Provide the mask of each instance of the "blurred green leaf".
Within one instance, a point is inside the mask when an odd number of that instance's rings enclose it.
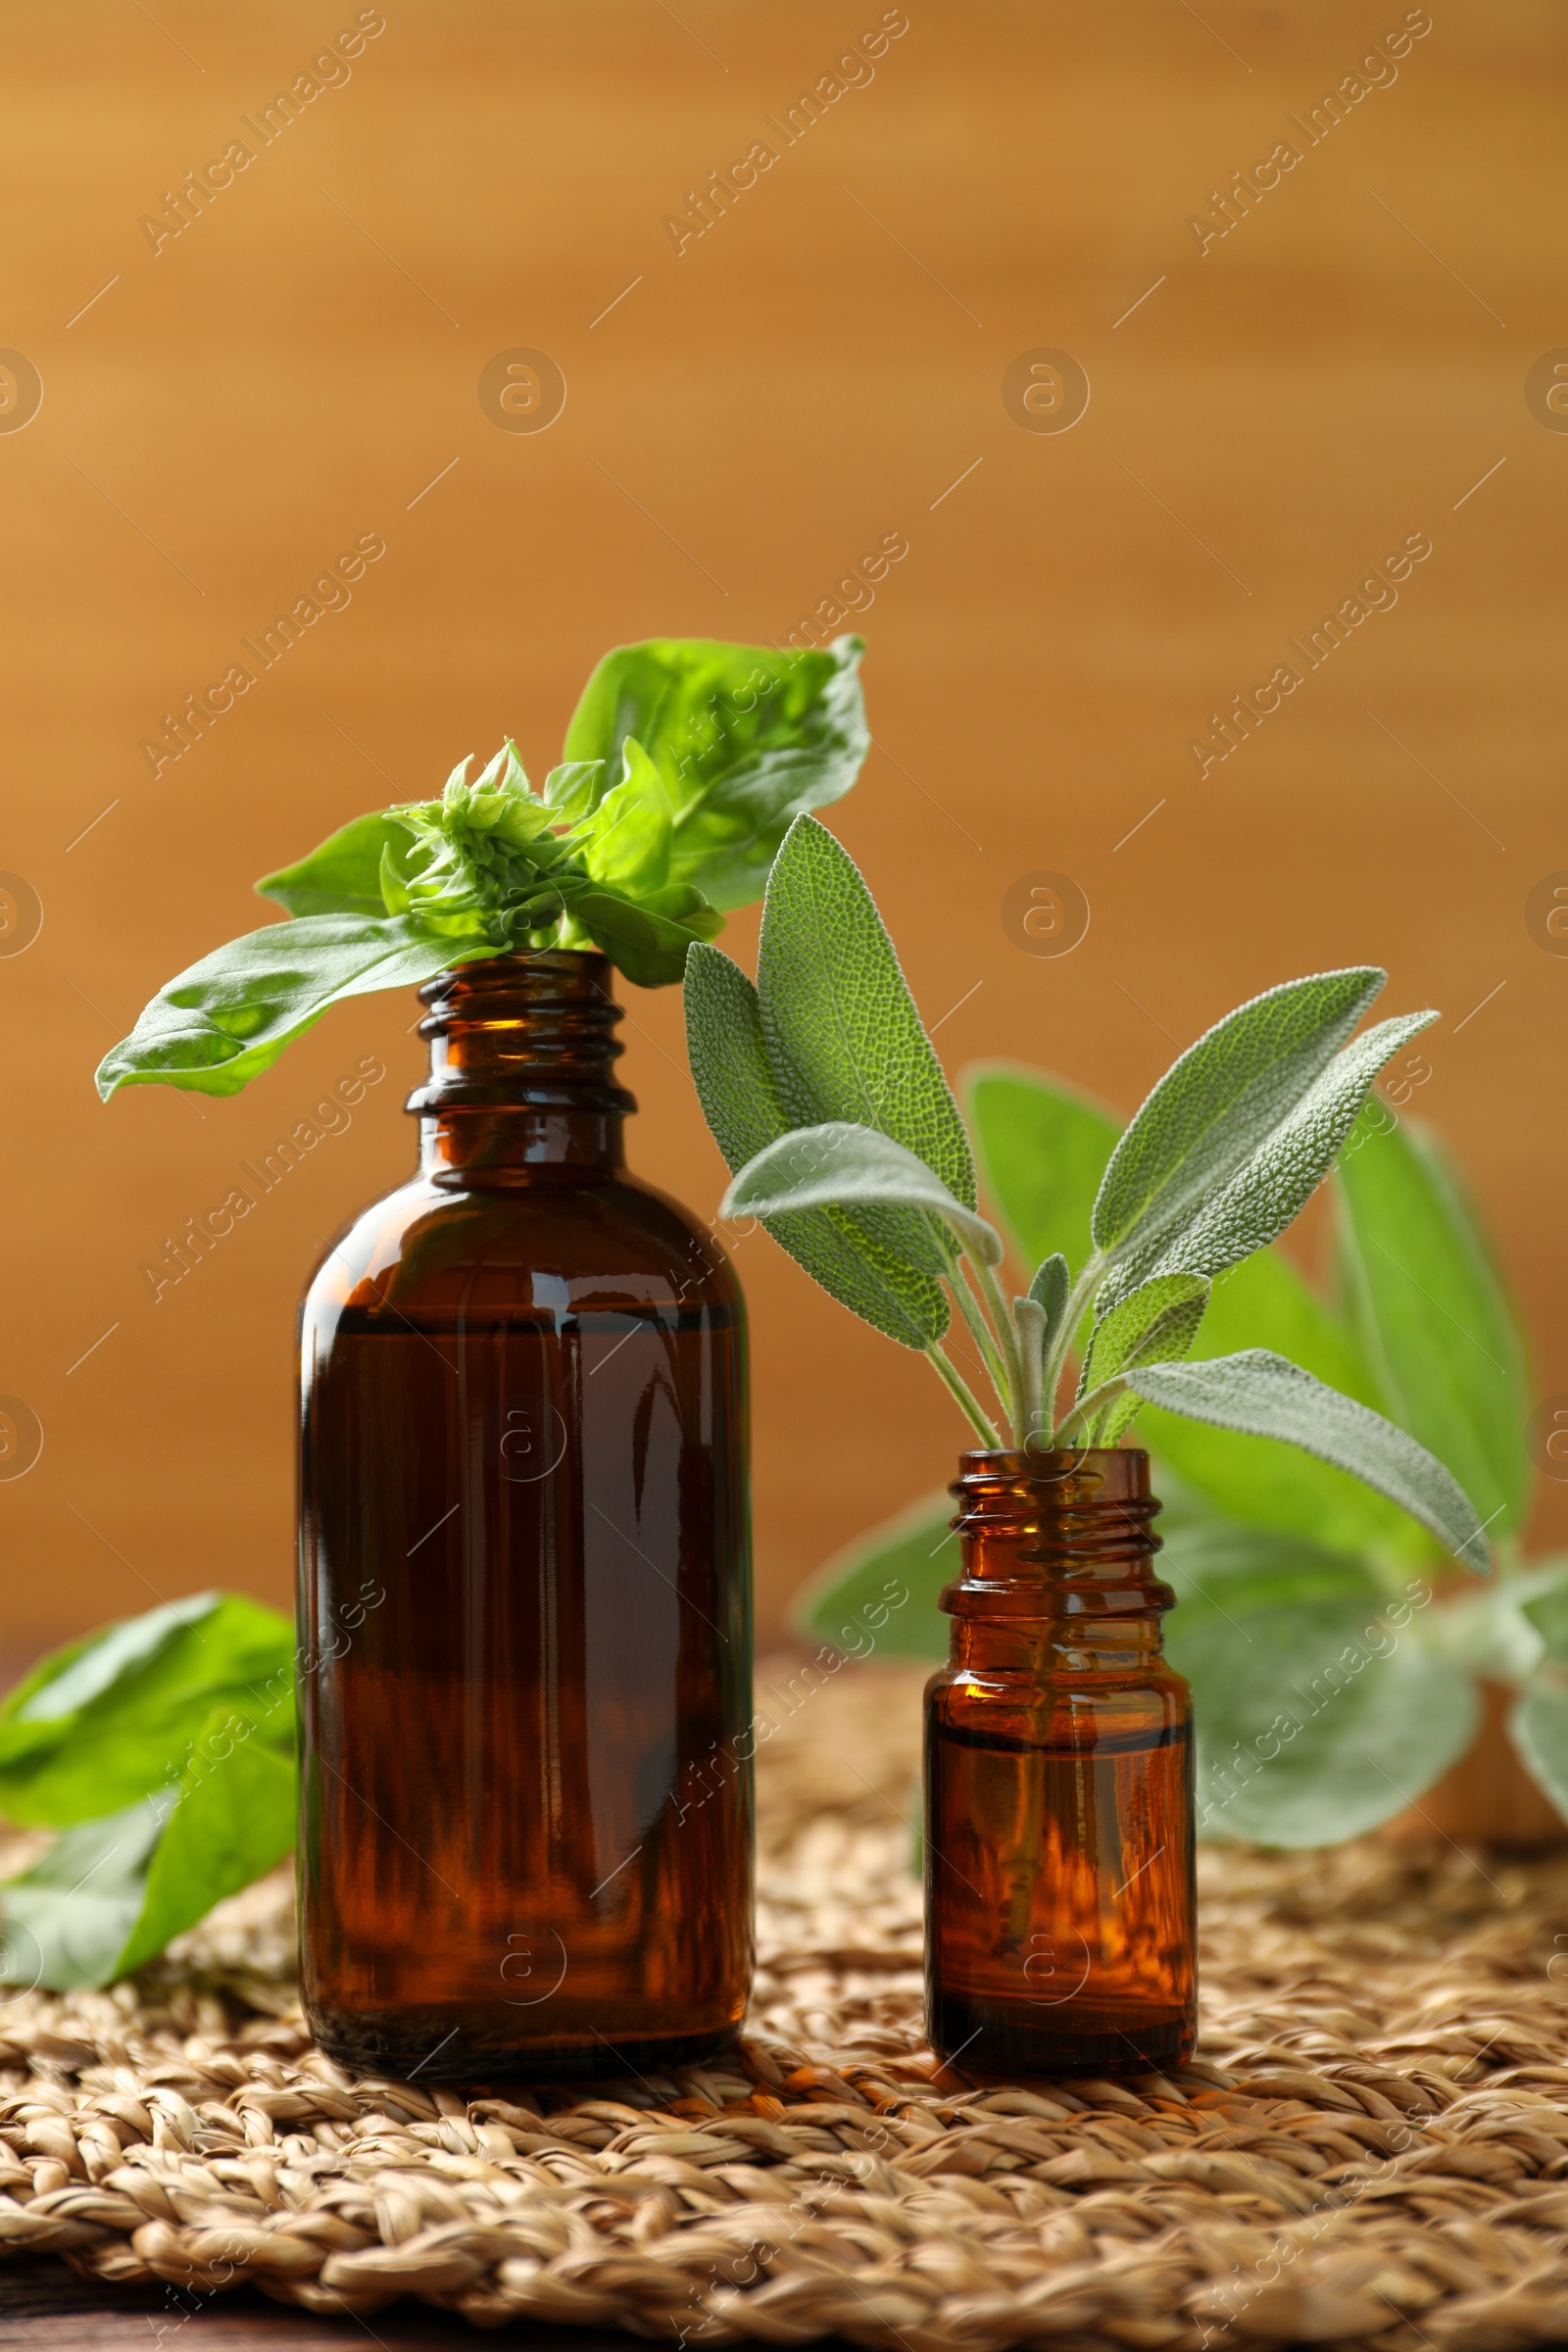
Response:
[[[144,1901],[148,1860],[175,1800],[172,1788],[103,1818],[83,1822],[64,1831],[31,1868],[0,1886],[0,1979],[7,1983],[56,1991],[110,1983]]]
[[[958,1540],[952,1530],[953,1497],[943,1492],[923,1499],[840,1549],[797,1596],[790,1613],[793,1628],[852,1654],[864,1654],[859,1647],[868,1628],[874,1647],[883,1655],[946,1660],[950,1645],[950,1619],[937,1607],[941,1592],[960,1574]],[[870,1624],[872,1614],[886,1607],[886,1627]],[[902,1590],[908,1596],[901,1602],[892,1596]]]
[[[207,1592],[114,1625],[43,1660],[0,1706],[0,1816],[27,1826],[59,1827],[97,1818],[178,1780],[187,1750],[215,1707],[243,1711],[273,1744],[292,1742],[294,1632],[288,1619],[242,1596]]]
[[[203,1917],[219,1902],[263,1877],[294,1846],[296,1822],[297,1783],[292,1739],[283,1749],[248,1730],[243,1718],[221,1704],[214,1708],[200,1730],[170,1812],[150,1856],[141,1905],[123,1946],[111,1963],[114,1976],[130,1974]]]
[[[1568,1819],[1568,1694],[1555,1683],[1540,1682],[1527,1689],[1512,1711],[1509,1728],[1513,1744],[1534,1780],[1561,1815]]]
[[[1518,1528],[1527,1506],[1532,1477],[1526,1445],[1531,1396],[1525,1348],[1514,1313],[1473,1209],[1447,1157],[1433,1135],[1411,1122],[1376,1127],[1368,1121],[1338,1168],[1342,1260],[1351,1308],[1369,1359],[1376,1365],[1388,1412],[1448,1465],[1498,1536]]]
[[[1182,1612],[1171,1624],[1184,1630],[1198,1615],[1210,1612],[1242,1623],[1257,1608],[1345,1600],[1376,1612],[1387,1595],[1363,1560],[1303,1538],[1247,1526],[1201,1510],[1176,1508],[1162,1513],[1156,1528],[1162,1538],[1157,1573],[1172,1586]]]
[[[1121,1128],[1117,1116],[1088,1099],[1033,1071],[1008,1064],[979,1064],[965,1074],[965,1094],[986,1183],[1022,1265],[1033,1268],[1056,1252],[1075,1270],[1083,1266],[1091,1252],[1090,1220],[1095,1198]]]
[[[31,1868],[0,1886],[0,1979],[54,1989],[107,1984],[142,1966],[221,1900],[259,1879],[287,1853],[294,1841],[297,1786],[292,1741],[282,1750],[221,1703],[201,1722],[179,1780],[119,1812],[66,1829]]]
[[[1559,1654],[1552,1644],[1568,1641],[1568,1561],[1559,1558],[1509,1573],[1483,1591],[1447,1594],[1423,1622],[1426,1644],[1474,1676],[1518,1685],[1528,1682],[1545,1658]],[[1568,1663],[1567,1645],[1561,1654]]]
[[[1217,1606],[1179,1608],[1167,1623],[1167,1648],[1173,1662],[1193,1685],[1198,1736],[1198,1819],[1200,1838],[1248,1839],[1281,1847],[1312,1847],[1358,1836],[1391,1818],[1416,1799],[1471,1743],[1479,1712],[1474,1684],[1462,1670],[1429,1653],[1396,1623],[1369,1583],[1365,1592],[1227,1610]]]
[[[1568,1559],[1557,1558],[1534,1563],[1530,1568],[1509,1578],[1500,1590],[1512,1595],[1521,1613],[1540,1642],[1542,1653],[1555,1664],[1568,1664]]]

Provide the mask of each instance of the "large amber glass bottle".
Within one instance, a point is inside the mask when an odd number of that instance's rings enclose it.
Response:
[[[1191,2054],[1197,2022],[1190,1690],[1162,1657],[1160,1619],[1174,1595],[1151,1573],[1155,1538],[1147,1453],[1132,1447],[1050,1453],[966,1452],[956,1486],[962,1574],[942,1598],[954,1618],[951,1661],[927,1689],[926,1813],[928,2034],[936,2050],[967,2071],[1031,2075],[1134,2073],[1180,2062]]]
[[[300,1493],[301,1941],[305,2009],[321,2045],[344,2063],[423,2082],[597,2074],[704,2057],[730,2038],[746,2006],[752,1959],[749,1558],[744,1312],[734,1277],[707,1229],[624,1169],[621,1125],[634,1101],[615,1081],[611,969],[599,955],[561,952],[467,964],[423,988],[431,1076],[409,1103],[420,1118],[420,1170],[329,1249],[303,1303]]]

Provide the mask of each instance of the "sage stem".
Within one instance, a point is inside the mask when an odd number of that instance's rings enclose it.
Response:
[[[945,1385],[956,1398],[979,1437],[984,1447],[989,1450],[998,1450],[1001,1446],[1001,1437],[959,1374],[938,1343],[931,1343],[923,1349]]]
[[[1006,1360],[1009,1396],[1008,1409],[1015,1445],[1028,1446],[1032,1433],[1027,1425],[1029,1382],[1015,1325],[993,1267],[981,1262],[976,1265],[983,1298],[995,1324]]]
[[[1066,1357],[1085,1308],[1106,1271],[1106,1260],[1097,1250],[1087,1262],[1072,1289],[1052,1346],[1043,1375],[1044,1414],[1050,1421],[1054,1419],[1056,1395]],[[1054,1442],[1059,1443],[1062,1429],[1054,1431]]]
[[[1016,1392],[1009,1365],[992,1329],[965,1279],[964,1270],[968,1262],[966,1257],[950,1273],[950,1282],[963,1317],[977,1344],[1006,1419],[1011,1423],[1016,1417]]]
[[[1125,1376],[1117,1376],[1101,1384],[1078,1401],[1063,1418],[1055,1433],[1055,1445],[1060,1447],[1073,1442],[1073,1433],[1078,1426],[1086,1431],[1102,1410],[1126,1393],[1129,1383]]]

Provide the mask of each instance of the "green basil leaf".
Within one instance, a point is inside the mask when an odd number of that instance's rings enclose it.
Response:
[[[1322,1846],[1361,1835],[1403,1810],[1466,1751],[1474,1736],[1480,1707],[1472,1678],[1396,1628],[1370,1593],[1279,1602],[1248,1611],[1177,1609],[1167,1622],[1167,1654],[1193,1687],[1198,1737],[1197,1807],[1200,1838],[1251,1840],[1288,1849]]]
[[[222,1900],[261,1877],[286,1854],[294,1840],[297,1794],[291,1704],[282,1744],[265,1716],[256,1723],[221,1702],[203,1716],[180,1778],[117,1813],[68,1827],[30,1869],[0,1886],[5,1980],[57,1989],[105,1984],[137,1969]]]
[[[792,1130],[764,1149],[736,1175],[720,1207],[722,1216],[771,1216],[820,1206],[900,1207],[927,1213],[946,1222],[978,1262],[995,1266],[1004,1256],[1002,1239],[986,1221],[959,1201],[916,1154],[871,1127],[839,1121]],[[933,1239],[922,1271],[943,1275],[951,1261],[947,1251]]]
[[[863,1656],[874,1650],[883,1655],[945,1660],[949,1654],[951,1621],[939,1607],[941,1592],[961,1574],[958,1541],[952,1528],[953,1502],[943,1492],[923,1499],[851,1543],[830,1558],[797,1596],[789,1612],[792,1629],[849,1655]]]
[[[544,800],[563,822],[574,824],[591,814],[606,788],[608,780],[606,761],[599,760],[562,762],[549,772],[544,785]]]
[[[565,899],[573,930],[591,941],[636,985],[651,988],[681,983],[688,952],[695,942],[708,941],[722,925],[722,919],[694,889],[678,884],[632,899],[607,883],[574,885]]]
[[[858,868],[834,836],[812,818],[803,815],[791,826],[768,882],[760,948],[758,989],[767,1054],[784,1108],[794,1127],[841,1120],[874,1128],[914,1153],[971,1211],[977,1203],[975,1171],[966,1132],[934,1049],[926,1035],[885,928]]]
[[[765,1052],[757,990],[730,957],[709,946],[694,946],[686,957],[685,1005],[690,1066],[707,1122],[732,1174],[790,1128]],[[941,1284],[893,1254],[848,1211],[816,1209],[764,1220],[768,1232],[823,1289],[862,1319],[908,1348],[919,1349],[937,1342],[948,1328],[949,1308]]]
[[[660,771],[634,738],[628,738],[623,748],[624,776],[574,830],[571,845],[594,879],[630,892],[661,890],[670,878],[673,832],[672,798]]]
[[[149,1862],[141,1906],[112,1968],[115,1976],[129,1974],[162,1951],[173,1937],[193,1926],[220,1901],[249,1886],[272,1868],[294,1846],[298,1788],[289,1710],[289,1742],[282,1748],[247,1728],[245,1717],[220,1705],[206,1719]]]
[[[1509,1728],[1513,1744],[1533,1779],[1559,1812],[1568,1820],[1568,1693],[1555,1684],[1536,1683],[1524,1692],[1511,1713]]]
[[[438,936],[414,917],[315,915],[273,924],[226,944],[167,983],[142,1012],[132,1033],[106,1055],[97,1072],[98,1091],[105,1102],[123,1085],[161,1083],[219,1096],[232,1095],[266,1068],[335,1002],[383,989],[417,985],[456,963],[499,952],[480,931]]]
[[[1514,1312],[1458,1177],[1433,1135],[1411,1123],[1386,1126],[1369,1118],[1338,1166],[1342,1258],[1355,1324],[1375,1364],[1390,1415],[1444,1460],[1500,1533],[1518,1528],[1527,1507],[1532,1479],[1526,1437],[1532,1400],[1525,1348]]]
[[[1395,1504],[1345,1472],[1278,1441],[1243,1436],[1148,1406],[1140,1417],[1140,1438],[1161,1463],[1219,1509],[1242,1521],[1292,1536],[1307,1535],[1342,1550],[1415,1564],[1433,1556],[1433,1541]],[[1277,1247],[1241,1262],[1216,1280],[1192,1351],[1195,1361],[1261,1347],[1284,1356],[1340,1392],[1378,1410],[1383,1400],[1350,1330],[1314,1293]]]
[[[412,843],[408,824],[390,811],[374,811],[352,819],[301,860],[260,880],[254,886],[258,894],[282,904],[293,917],[339,914],[380,917],[390,909],[383,893],[382,878],[385,867],[401,877]]]
[[[149,1858],[174,1803],[174,1790],[166,1789],[119,1812],[67,1829],[29,1869],[0,1885],[0,1974],[6,1982],[57,1991],[111,1983],[144,1901]]]
[[[987,1186],[1022,1263],[1033,1265],[1059,1252],[1071,1267],[1083,1267],[1093,1250],[1090,1227],[1094,1201],[1120,1131],[1120,1120],[1100,1105],[1032,1070],[999,1063],[978,1065],[965,1076],[966,1098]]]
[[[168,1604],[109,1628],[43,1660],[0,1706],[0,1815],[24,1825],[53,1827],[86,1821],[176,1781],[198,1730],[215,1707],[242,1710],[276,1739],[293,1737],[293,1630],[288,1619],[241,1595],[207,1592]]]
[[[1365,1103],[1378,1071],[1400,1048],[1438,1017],[1431,1011],[1385,1020],[1340,1052],[1220,1190],[1209,1195],[1194,1221],[1167,1243],[1151,1265],[1128,1259],[1106,1289],[1111,1298],[1132,1285],[1135,1264],[1142,1275],[1185,1271],[1213,1276],[1273,1242],[1295,1219],[1323,1179]]]
[[[1231,1012],[1188,1049],[1154,1088],[1122,1135],[1105,1172],[1093,1213],[1093,1241],[1105,1253],[1144,1252],[1229,1182],[1306,1096],[1385,982],[1384,972],[1367,967],[1315,975],[1278,986]]]
[[[1136,1366],[1124,1375],[1129,1388],[1146,1400],[1178,1413],[1248,1434],[1280,1439],[1347,1470],[1392,1499],[1432,1532],[1465,1564],[1483,1574],[1491,1564],[1487,1542],[1473,1505],[1449,1472],[1414,1439],[1375,1412],[1320,1383],[1312,1375],[1266,1350],[1250,1350],[1235,1356],[1184,1364]]]
[[[835,802],[854,784],[869,747],[858,671],[862,642],[845,636],[823,651],[801,653],[701,640],[655,640],[614,649],[594,669],[567,731],[563,757],[567,763],[604,761],[604,787],[621,777],[624,743],[633,737],[656,764],[671,795],[675,820],[669,879],[692,883],[720,910],[746,906],[760,896],[773,858],[793,817]]]

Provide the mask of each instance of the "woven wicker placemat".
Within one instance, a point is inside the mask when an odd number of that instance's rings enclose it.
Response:
[[[749,2034],[729,2058],[677,2076],[481,2098],[347,2076],[313,2050],[292,1999],[287,1886],[272,1881],[230,1903],[159,1969],[109,1992],[20,1996],[0,2010],[0,2251],[54,2253],[100,2279],[163,2279],[184,2297],[250,2281],[285,2302],[361,2316],[411,2293],[489,2327],[513,2318],[615,2326],[683,2344],[841,2336],[890,2352],[1325,2343],[1499,2352],[1568,2340],[1568,1860],[1518,1862],[1373,1839],[1318,1857],[1210,1850],[1203,1858],[1202,2059],[1175,2079],[980,2088],[935,2071],[920,2033],[918,1896],[907,1868],[918,1680],[872,1664],[760,1697],[779,1729],[760,1751],[762,1962]]]

